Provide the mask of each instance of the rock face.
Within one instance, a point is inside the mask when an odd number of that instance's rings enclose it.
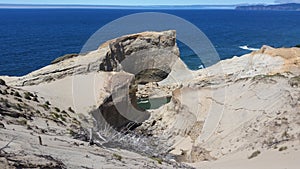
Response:
[[[299,123],[295,122],[300,120],[299,112],[300,106],[299,98],[300,90],[297,85],[300,72],[300,52],[299,48],[285,48],[275,49],[264,45],[259,51],[239,57],[235,57],[221,62],[206,69],[196,71],[197,77],[187,82],[182,82],[182,87],[173,91],[171,102],[156,110],[152,110],[150,119],[145,122],[140,128],[142,131],[146,131],[150,134],[158,137],[162,135],[171,135],[170,142],[174,142],[174,149],[172,153],[178,154],[178,159],[185,161],[193,162],[205,159],[209,160],[222,157],[232,153],[253,148],[266,150],[279,145],[286,141],[295,142],[299,139]],[[200,149],[203,155],[198,157],[194,155]],[[288,138],[282,136],[288,134]]]
[[[139,109],[136,103],[136,92],[138,83],[144,84],[151,82],[160,81],[165,78],[171,73],[175,75],[179,72],[171,72],[179,67],[181,71],[190,72],[179,57],[179,50],[176,44],[176,31],[166,31],[164,32],[146,32],[124,36],[109,41],[100,46],[98,50],[85,54],[80,55],[72,54],[61,57],[52,62],[52,64],[22,77],[8,78],[6,80],[9,85],[20,87],[27,90],[38,93],[42,96],[50,99],[51,102],[59,107],[65,108],[70,107],[74,108],[78,113],[86,115],[90,112],[97,118],[98,127],[103,126],[103,121],[108,122],[114,127],[119,130],[130,122],[139,123],[147,119],[150,115],[146,111]],[[91,126],[91,120],[87,125]],[[128,89],[130,85],[131,90]]]
[[[9,84],[16,86],[23,86],[36,85],[45,82],[49,82],[73,75],[86,74],[92,72],[103,71],[108,72],[112,71],[117,72],[124,71],[133,74],[137,74],[148,69],[158,69],[168,73],[172,70],[175,63],[179,62],[184,65],[182,61],[179,58],[179,50],[176,44],[176,31],[166,31],[164,32],[147,32],[129,35],[115,39],[109,41],[100,46],[98,50],[85,54],[80,55],[72,54],[61,57],[52,62],[52,64],[29,74],[25,76],[14,79],[9,77]]]
[[[110,50],[106,53],[105,57],[100,65],[100,70],[105,71],[118,71],[123,70],[129,73],[136,74],[142,71],[146,68],[154,68],[166,70],[168,74],[171,70],[169,66],[166,66],[167,61],[171,61],[169,62],[172,63],[172,59],[177,60],[179,56],[179,51],[176,45],[176,38],[175,31],[169,31],[161,33],[156,33],[146,32],[141,34],[137,34],[126,36],[112,40],[99,47],[102,48],[108,46]]]

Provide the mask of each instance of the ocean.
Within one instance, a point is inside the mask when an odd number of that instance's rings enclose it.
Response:
[[[56,58],[65,54],[72,53],[79,53],[82,47],[91,35],[104,25],[118,18],[131,14],[143,12],[162,12],[178,16],[192,23],[205,33],[216,49],[221,59],[225,59],[245,54],[257,49],[266,44],[275,47],[290,47],[300,43],[300,12],[284,11],[247,11],[225,10],[140,10],[120,9],[116,10],[112,9],[0,9],[0,75],[21,76],[47,65]],[[193,70],[199,69],[201,64],[198,58],[191,49],[179,41],[178,43],[183,61]]]

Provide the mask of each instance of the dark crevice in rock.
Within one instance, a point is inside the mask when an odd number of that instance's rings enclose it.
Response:
[[[166,78],[167,78],[168,74],[169,76],[170,69],[169,72],[166,72],[162,70],[158,69],[147,69],[145,70],[144,70],[135,75],[135,84],[140,84],[144,85],[150,82],[157,82],[161,81]]]
[[[118,107],[123,107],[128,109],[126,110],[122,110],[124,114],[134,118],[138,121],[142,119],[146,120],[149,116],[149,114],[141,109],[136,109],[139,111],[135,111],[132,105],[127,105],[131,103],[129,101],[129,103],[125,101],[121,102],[114,102],[111,96],[107,99],[106,99],[104,103],[99,107],[99,111],[97,111],[93,112],[94,116],[94,118],[97,113],[101,113],[102,118],[104,119],[100,120],[100,121],[104,120],[112,127],[118,131],[124,130],[125,127],[129,130],[133,130],[140,125],[141,125],[141,123],[134,121],[130,120],[122,115],[118,109]],[[141,112],[144,114],[139,114]],[[126,127],[131,126],[128,128]],[[127,124],[132,124],[130,125]]]

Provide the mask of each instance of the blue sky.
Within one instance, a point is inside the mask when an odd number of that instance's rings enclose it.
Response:
[[[0,0],[0,3],[19,4],[85,4],[92,5],[90,4],[101,5],[226,5],[239,4],[243,4],[247,3],[252,4],[262,3],[267,4],[274,3],[274,1],[281,2],[281,3],[288,2],[300,2],[300,0]]]

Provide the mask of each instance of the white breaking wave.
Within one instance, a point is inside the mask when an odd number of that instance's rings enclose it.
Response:
[[[199,69],[204,69],[204,65],[200,64],[202,65],[198,66]]]
[[[137,103],[143,103],[141,104],[148,103],[149,103],[149,100],[143,100],[145,101],[140,101]]]
[[[238,47],[245,50],[254,51],[258,51],[260,49],[256,48],[249,47],[246,45],[242,46],[240,46]]]

